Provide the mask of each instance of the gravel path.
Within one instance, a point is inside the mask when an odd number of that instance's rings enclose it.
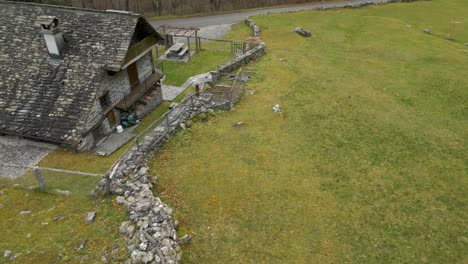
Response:
[[[16,137],[4,136],[0,136],[0,177],[4,177],[15,178],[22,175],[27,169],[22,169],[5,166],[1,164],[8,164],[28,166],[34,166],[44,157],[51,151],[57,147],[50,144],[35,142],[20,138]]]

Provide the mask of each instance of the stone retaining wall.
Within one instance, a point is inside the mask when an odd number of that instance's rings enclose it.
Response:
[[[211,94],[203,93],[198,97],[191,93],[172,111],[166,117],[161,124],[145,137],[143,141],[122,156],[109,172],[109,177],[101,181],[97,188],[99,193],[109,193],[117,196],[117,204],[124,205],[129,215],[129,221],[123,222],[120,227],[120,233],[126,236],[128,245],[128,250],[132,256],[125,263],[177,263],[181,257],[181,251],[176,231],[178,223],[171,216],[172,210],[158,198],[153,195],[153,185],[156,181],[155,177],[150,177],[146,161],[151,158],[153,153],[159,149],[174,133],[189,126],[186,121],[192,119],[195,115],[218,109],[224,109],[227,101],[214,98]]]

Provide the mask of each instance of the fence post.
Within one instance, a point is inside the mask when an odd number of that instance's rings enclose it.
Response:
[[[36,166],[34,169],[34,173],[37,180],[39,184],[41,191],[45,191],[47,187],[46,188],[46,184],[42,175],[39,168]]]
[[[246,52],[246,42],[243,42],[243,54],[247,53]]]
[[[169,133],[170,128],[169,119],[170,115],[170,111],[166,118],[166,124],[167,130]]]

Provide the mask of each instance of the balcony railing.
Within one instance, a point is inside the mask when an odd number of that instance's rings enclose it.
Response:
[[[151,36],[144,39],[130,48],[128,49],[123,65],[125,65],[129,64],[133,60],[137,58],[142,54],[146,52],[157,44],[157,40],[155,36]]]

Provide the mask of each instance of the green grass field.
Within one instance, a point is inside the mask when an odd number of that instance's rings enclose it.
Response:
[[[118,232],[119,224],[126,219],[124,209],[112,204],[111,199],[98,200],[94,201],[74,192],[67,196],[41,192],[37,190],[30,190],[0,186],[0,191],[4,192],[0,196],[0,213],[1,217],[0,226],[0,248],[1,252],[0,263],[97,263],[104,257],[113,262],[122,262],[128,257],[125,239]],[[96,211],[97,215],[93,223],[89,224],[85,222],[85,212]],[[14,262],[10,261],[3,256],[5,250],[11,250],[13,254],[20,253]],[[84,240],[88,241],[81,251],[76,250]],[[31,214],[20,214],[20,211],[30,210]]]
[[[265,15],[253,18],[262,27],[262,38],[267,44],[267,55],[255,66],[257,73],[246,88],[255,91],[254,95],[247,95],[233,111],[218,114],[206,123],[198,123],[192,128],[177,135],[152,162],[152,174],[160,176],[157,192],[171,205],[182,226],[181,234],[188,232],[195,236],[191,244],[184,249],[184,263],[463,263],[467,262],[467,150],[468,47],[462,44],[468,41],[468,2],[464,0],[435,0],[421,2],[368,7],[356,10],[338,10]],[[446,40],[449,22],[454,18],[462,22],[457,28],[455,41]],[[312,38],[303,38],[290,31],[298,25],[312,31]],[[283,114],[277,115],[270,109],[275,103],[282,106]],[[245,126],[234,128],[232,124],[245,121]],[[427,27],[432,34],[422,33]]]
[[[184,84],[189,77],[215,70],[219,67],[235,57],[231,52],[231,46],[229,43],[212,41],[202,41],[202,50],[194,55],[189,62],[185,63],[184,62],[164,61],[164,69],[166,76],[164,84],[169,85],[180,86]],[[249,28],[242,24],[233,25],[233,30],[227,33],[223,38],[225,40],[230,40],[241,41],[250,36],[251,32]],[[159,54],[164,54],[164,48],[159,47]],[[195,45],[191,43],[192,50],[195,49]]]

